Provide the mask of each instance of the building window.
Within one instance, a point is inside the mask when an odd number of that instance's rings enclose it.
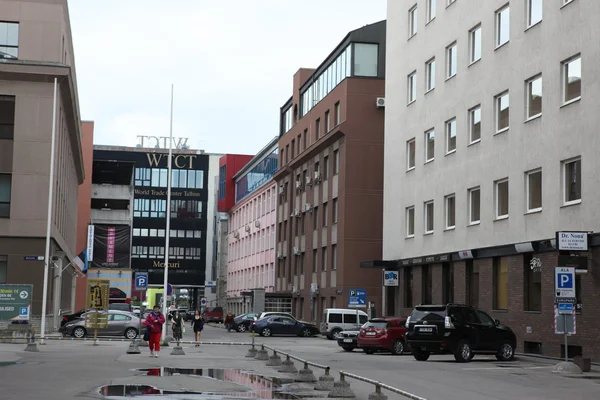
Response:
[[[405,267],[404,270],[404,308],[413,308],[413,267]]]
[[[417,85],[416,78],[417,80],[416,72],[417,71],[415,71],[408,76],[407,81],[407,89],[408,97],[407,99],[408,105],[416,100],[417,90],[416,83]]]
[[[425,161],[426,163],[434,160],[435,152],[435,132],[432,128],[432,130],[425,132]]]
[[[313,273],[316,273],[318,269],[318,252],[315,248],[315,250],[313,250]]]
[[[378,77],[378,65],[379,49],[378,44],[358,43],[354,43],[354,76],[371,77]]]
[[[219,199],[222,199],[226,197],[226,165],[224,165],[219,168]]]
[[[6,284],[7,280],[7,269],[8,257],[5,255],[0,255],[0,284]]]
[[[503,132],[509,128],[509,92],[504,92],[504,93],[497,95],[495,99],[495,109],[496,129],[496,133]]]
[[[495,182],[495,218],[500,219],[507,218],[509,213],[509,184],[508,179],[503,179]]]
[[[456,151],[456,119],[454,118],[446,122],[446,154],[452,153]]]
[[[417,33],[418,19],[418,10],[417,5],[414,5],[409,11],[409,39]]]
[[[527,204],[527,212],[534,212],[542,210],[542,169],[538,169],[526,173],[526,182]]]
[[[470,50],[470,63],[473,63],[481,59],[482,51],[481,25],[474,28],[469,32]]]
[[[508,258],[504,257],[497,257],[493,259],[493,310],[508,310],[508,305],[509,269]]]
[[[409,238],[414,237],[415,233],[415,210],[413,205],[412,207],[410,207],[406,208],[406,237]]]
[[[320,136],[320,130],[321,126],[320,122],[320,118],[318,118],[315,122],[315,140],[318,140]]]
[[[19,23],[7,22],[0,22],[0,58],[9,59],[18,59],[18,52],[19,30]]]
[[[0,139],[13,139],[14,137],[15,104],[15,97],[13,96],[0,95]],[[0,52],[1,55],[1,49]]]
[[[442,266],[442,273],[443,283],[442,292],[443,304],[454,303],[454,269],[452,263],[443,263]]]
[[[341,111],[340,102],[337,102],[334,107],[335,115],[335,124],[336,126],[340,124],[341,122]]]
[[[328,133],[331,129],[331,117],[330,112],[329,110],[325,112],[325,118],[326,128],[325,133]]]
[[[433,201],[429,201],[424,203],[424,222],[425,234],[428,234],[433,233],[434,229],[434,203]]]
[[[563,102],[566,103],[581,98],[581,82],[582,78],[581,61],[581,56],[576,56],[576,57],[564,62],[562,67],[563,75]]]
[[[508,4],[496,12],[496,47],[502,46],[509,41],[510,37],[510,9]]]
[[[0,174],[0,218],[9,218],[10,216],[11,190],[11,174]]]
[[[542,114],[542,77],[543,76],[539,75],[531,79],[526,82],[527,97],[526,114],[527,120],[538,116]]]
[[[532,26],[536,24],[542,20],[543,10],[543,0],[528,0],[528,5],[527,9],[528,17],[528,27]]]
[[[303,148],[305,151],[308,147],[308,131],[306,128],[303,133]]]
[[[328,248],[324,247],[322,249],[321,255],[322,253],[322,261],[321,263],[322,267],[322,271],[327,271],[327,249]]]
[[[541,281],[541,268],[537,267],[532,261],[534,254],[526,254],[523,258],[524,263],[523,267],[524,271],[524,307],[525,311],[541,311],[542,284]]]
[[[335,150],[334,149],[333,155],[334,159],[333,166],[333,174],[336,175],[339,173],[339,164],[340,160],[339,153],[339,149]]]
[[[476,187],[468,190],[468,204],[469,224],[471,225],[480,223],[480,187]]]
[[[337,269],[337,245],[335,244],[333,244],[331,248],[332,254],[332,266],[331,270],[334,271]]]
[[[135,186],[150,186],[151,184],[151,177],[152,173],[150,168],[137,168],[135,169],[134,178],[134,182]]]
[[[469,110],[469,133],[470,145],[481,140],[481,107],[479,105]]]
[[[318,229],[318,207],[314,207],[313,210],[313,229],[316,230]]]
[[[329,157],[327,156],[325,156],[323,160],[323,167],[324,165],[322,177],[323,180],[327,180],[329,176]]]
[[[436,16],[437,1],[435,0],[427,0],[427,22],[429,22],[435,18]]]
[[[457,71],[457,46],[456,42],[446,47],[446,68],[447,72],[446,77],[448,79],[456,75]]]
[[[202,219],[202,212],[203,204],[201,201],[185,200],[171,200],[171,218],[184,219]]]
[[[455,229],[455,206],[456,208],[455,199],[455,195],[453,194],[445,197],[445,225],[446,225],[445,229]]]
[[[293,125],[293,107],[290,107],[284,112],[283,117],[283,123],[282,129],[283,127],[283,132],[281,133],[286,133],[290,130]]]
[[[477,308],[479,305],[479,266],[474,264],[473,259],[469,260],[466,260],[467,288],[466,287],[467,297],[467,303],[473,307]]]
[[[323,210],[322,214],[323,220],[322,226],[325,227],[329,226],[328,225],[328,203],[324,203],[323,206],[322,210]]]
[[[427,92],[433,90],[435,87],[435,73],[436,69],[435,58],[433,58],[426,63],[426,90]]]
[[[338,222],[338,199],[336,198],[337,199],[333,199],[332,208],[332,223],[335,224]]]
[[[422,304],[432,304],[432,293],[433,289],[432,284],[432,273],[431,269],[429,265],[421,265],[421,276],[422,280],[421,283],[422,289],[422,294],[421,298]]]
[[[415,168],[415,160],[416,142],[414,138],[407,142],[406,149],[407,147],[407,170],[409,171]]]
[[[563,188],[563,203],[566,205],[579,203],[582,197],[581,172],[581,158],[575,159],[563,162]]]

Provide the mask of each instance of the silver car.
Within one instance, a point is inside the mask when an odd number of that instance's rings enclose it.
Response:
[[[146,329],[145,324],[140,324],[140,318],[129,312],[114,310],[108,310],[108,322],[106,328],[98,328],[98,336],[123,336],[128,339],[133,339],[138,337],[140,326],[142,335]],[[84,313],[77,319],[66,324],[61,330],[65,336],[72,336],[77,338],[81,338],[94,335],[94,329],[86,327],[86,314]]]

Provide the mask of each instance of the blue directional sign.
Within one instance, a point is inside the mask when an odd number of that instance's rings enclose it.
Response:
[[[365,289],[349,289],[348,294],[348,307],[357,308],[362,308],[367,306],[366,295],[367,294]]]
[[[570,303],[559,303],[558,306],[558,313],[562,315],[572,315],[574,312],[574,304]]]
[[[575,268],[571,267],[555,267],[555,291],[557,299],[566,298],[576,298],[575,287]]]
[[[135,275],[135,290],[142,291],[143,291],[147,290],[148,280],[148,273],[146,272],[136,272]]]

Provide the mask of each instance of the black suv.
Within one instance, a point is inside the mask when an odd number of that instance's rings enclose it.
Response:
[[[516,334],[508,327],[501,325],[500,321],[492,319],[486,312],[467,305],[453,304],[445,305],[417,305],[406,322],[406,340],[416,360],[421,361],[426,361],[432,353],[442,354],[447,353],[452,353],[458,362],[470,362],[476,353],[481,354],[495,354],[499,361],[509,361],[513,359],[516,347]]]

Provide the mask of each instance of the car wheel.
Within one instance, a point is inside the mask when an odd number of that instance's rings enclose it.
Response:
[[[245,325],[244,324],[240,324],[239,326],[238,324],[237,331],[240,332],[245,332],[247,329]]]
[[[312,335],[312,333],[310,329],[306,328],[304,328],[301,332],[301,336],[306,337],[311,337]]]
[[[342,346],[343,350],[347,352],[352,352],[354,349],[354,347],[352,346]]]
[[[125,337],[128,339],[135,339],[138,335],[138,333],[136,329],[134,328],[127,328],[125,332]]]
[[[498,353],[496,354],[496,358],[500,361],[510,361],[514,359],[514,346],[509,342],[504,342],[500,347]]]
[[[260,334],[265,337],[270,337],[272,332],[271,332],[270,328],[263,328]]]
[[[331,338],[337,340],[340,336],[341,330],[339,329],[333,329],[331,333]]]
[[[76,338],[82,338],[86,336],[86,330],[82,327],[77,327],[73,330],[72,335]]]
[[[471,361],[473,357],[473,353],[471,345],[468,340],[463,339],[458,342],[454,355],[457,362],[461,362],[462,363]]]
[[[391,351],[392,354],[394,355],[398,355],[403,353],[404,351],[404,344],[402,340],[396,340],[393,344]]]
[[[372,349],[365,348],[364,350],[363,348],[364,353],[369,354],[369,355],[374,354],[375,351]]]
[[[412,351],[414,358],[418,361],[427,361],[430,356],[430,352],[417,349],[413,349]]]

